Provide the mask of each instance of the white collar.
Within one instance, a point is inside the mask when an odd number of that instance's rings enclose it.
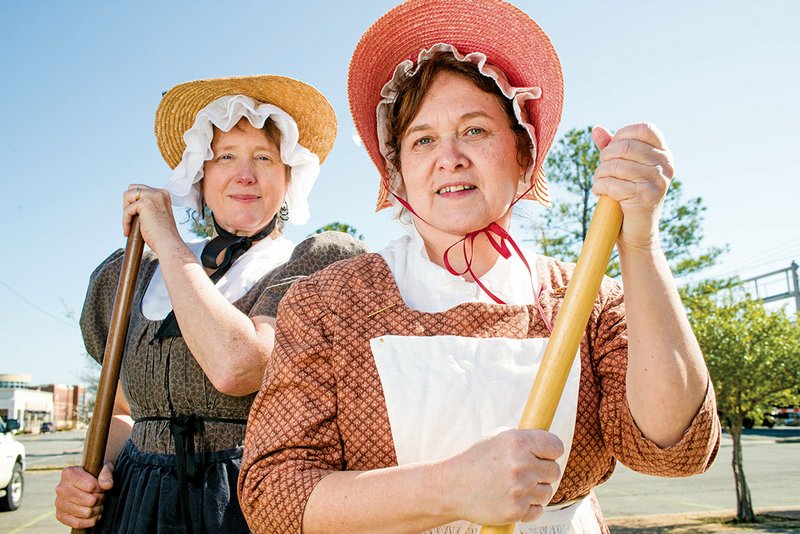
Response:
[[[406,305],[415,310],[432,313],[444,311],[464,302],[476,302],[491,303],[495,302],[474,282],[468,282],[461,276],[455,276],[429,259],[423,239],[412,225],[404,225],[409,235],[404,236],[389,243],[380,253],[389,267]],[[525,305],[535,303],[534,290],[538,290],[536,263],[536,253],[522,249],[531,270],[530,274],[520,258],[513,254],[508,260],[500,257],[492,268],[480,278],[481,282],[506,304]]]
[[[234,302],[244,296],[263,276],[289,260],[294,249],[294,244],[281,235],[278,239],[266,238],[257,243],[236,260],[232,266],[217,282],[216,286],[222,295],[230,302]],[[154,272],[142,301],[142,313],[149,320],[163,320],[172,310],[172,306],[161,269],[160,264]],[[185,243],[198,260],[208,239],[200,241]]]

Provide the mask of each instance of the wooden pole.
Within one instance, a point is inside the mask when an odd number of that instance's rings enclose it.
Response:
[[[583,335],[596,297],[622,223],[622,212],[619,203],[606,196],[601,196],[597,205],[573,275],[568,285],[566,294],[521,418],[519,428],[549,430],[573,361]],[[515,527],[511,525],[482,527],[481,534],[511,534]]]
[[[131,311],[132,302],[143,251],[144,242],[139,227],[139,219],[136,215],[132,220],[126,247],[104,354],[93,415],[87,434],[83,463],[83,468],[97,478],[103,466],[113,409]],[[88,533],[91,529],[73,529],[72,534]]]

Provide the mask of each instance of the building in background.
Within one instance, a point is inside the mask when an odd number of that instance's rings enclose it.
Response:
[[[24,432],[38,433],[43,422],[52,422],[58,430],[77,428],[86,423],[89,419],[86,387],[82,385],[71,385],[51,384],[39,386],[31,386],[31,375],[23,374],[0,374],[0,414],[5,420],[16,419],[20,422],[20,430]]]
[[[82,385],[71,385],[51,384],[40,386],[40,390],[52,393],[53,405],[53,416],[52,421],[55,425],[57,430],[73,429],[88,421],[86,387]]]

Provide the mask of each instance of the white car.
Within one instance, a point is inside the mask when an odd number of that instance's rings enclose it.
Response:
[[[19,422],[12,419],[5,423],[0,418],[0,511],[10,511],[18,509],[22,500],[24,481],[25,447],[13,437],[12,431],[19,428]]]

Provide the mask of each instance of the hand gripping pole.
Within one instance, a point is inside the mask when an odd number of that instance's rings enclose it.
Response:
[[[94,411],[87,435],[82,468],[97,478],[103,466],[114,403],[129,323],[134,292],[142,256],[144,243],[139,227],[139,219],[136,215],[132,220],[127,242],[103,358]],[[72,534],[88,533],[91,529],[73,529]]]

